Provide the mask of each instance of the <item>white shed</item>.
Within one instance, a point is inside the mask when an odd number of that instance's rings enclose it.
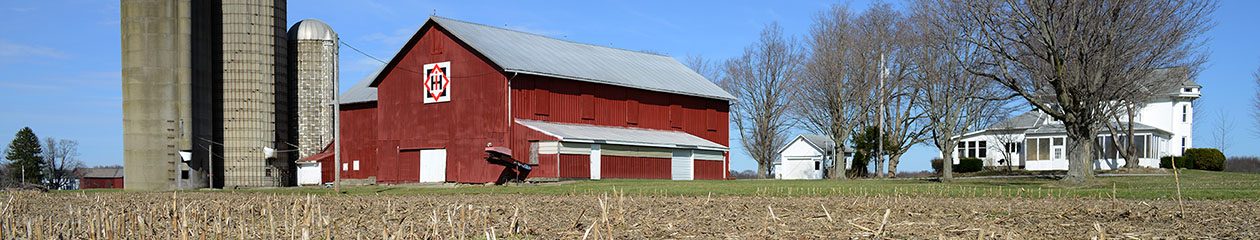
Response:
[[[828,137],[820,135],[803,134],[798,136],[791,141],[779,151],[779,159],[772,166],[771,172],[774,177],[778,179],[822,179],[826,177],[826,170],[832,166],[836,144]],[[847,154],[844,158],[844,164],[847,170],[851,164],[851,154]]]

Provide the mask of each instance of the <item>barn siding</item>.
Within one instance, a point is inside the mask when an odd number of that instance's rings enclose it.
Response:
[[[79,189],[102,189],[113,188],[122,189],[124,186],[124,178],[80,178],[80,182]]]
[[[648,179],[670,179],[671,170],[670,163],[670,158],[629,157],[621,156],[601,156],[601,178],[625,178]]]
[[[706,98],[672,94],[601,84],[531,75],[520,75],[513,78],[511,86],[513,117],[518,118],[563,123],[569,123],[621,127],[631,127],[662,130],[682,131],[725,146],[728,146],[728,107],[726,101]],[[584,111],[593,111],[593,117],[583,117]],[[676,128],[672,122],[678,122]],[[539,114],[540,110],[547,114]]]
[[[558,159],[559,175],[562,178],[590,178],[590,166],[589,155],[560,154]]]
[[[447,180],[455,182],[491,182],[497,178],[503,167],[485,162],[483,149],[487,143],[502,145],[507,143],[507,132],[510,122],[507,116],[506,79],[495,67],[454,39],[438,27],[427,27],[422,29],[421,37],[408,44],[400,61],[385,72],[382,81],[378,84],[379,140],[398,141],[399,149],[447,148]],[[427,63],[451,61],[451,101],[442,103],[424,104],[422,93],[422,66]],[[382,174],[380,180],[391,182],[418,182],[418,158],[408,154],[395,159],[381,157],[381,170],[397,172]],[[385,151],[377,151],[384,154],[398,154]],[[397,161],[387,164],[387,160]]]
[[[712,180],[724,179],[725,161],[701,160],[695,160],[695,179]]]
[[[376,143],[377,137],[377,118],[376,102],[350,105],[342,105],[340,113],[341,125],[340,133],[342,137],[341,152],[341,159],[343,163],[349,164],[350,169],[342,172],[342,179],[365,179],[376,175],[377,165],[376,157],[377,153]],[[330,180],[334,179],[331,172],[334,167],[333,160],[320,165],[328,175],[325,179]],[[353,171],[353,163],[356,159],[360,161],[359,171]]]

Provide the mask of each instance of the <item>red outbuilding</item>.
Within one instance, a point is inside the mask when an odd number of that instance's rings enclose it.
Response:
[[[529,179],[599,179],[603,178],[692,179],[725,179],[728,168],[728,106],[733,97],[712,82],[668,56],[572,42],[529,33],[432,16],[380,71],[341,95],[342,173],[343,179],[369,179],[381,183],[440,182],[493,183],[506,173],[505,166],[487,160],[487,147],[506,147],[516,161],[530,167]],[[330,173],[333,169],[330,156],[317,158]]]
[[[122,168],[81,168],[74,170],[79,178],[79,189],[92,189],[113,188],[122,189],[124,186],[124,174]]]

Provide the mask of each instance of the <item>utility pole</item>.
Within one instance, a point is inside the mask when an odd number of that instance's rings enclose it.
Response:
[[[339,109],[340,105],[339,92],[339,71],[338,67],[334,66],[333,81],[333,94],[334,136],[334,191],[340,194],[340,187],[341,173],[342,169],[341,164],[340,148],[341,144],[340,139],[340,124]]]
[[[207,146],[207,155],[208,171],[207,175],[208,179],[208,184],[209,188],[213,189],[215,187],[214,184],[214,180],[213,176],[214,172],[213,157],[213,149],[212,151],[213,144],[209,144],[205,145]]]
[[[885,112],[885,96],[883,88],[885,75],[887,74],[887,70],[885,66],[885,59],[884,54],[881,53],[880,57],[879,72],[879,84],[877,88],[879,96],[879,109],[877,112],[878,117],[877,126],[878,135],[877,140],[877,152],[876,156],[878,159],[877,164],[883,164],[883,151],[884,133],[883,124]],[[883,174],[876,172],[877,176]],[[881,169],[878,165],[875,169]]]

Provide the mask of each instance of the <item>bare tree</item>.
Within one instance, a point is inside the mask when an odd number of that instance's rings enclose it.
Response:
[[[1258,87],[1257,88],[1253,101],[1253,118],[1257,127],[1255,130],[1256,135],[1260,135],[1260,67],[1252,75],[1255,82]]]
[[[846,153],[845,146],[854,129],[864,117],[871,106],[867,98],[859,97],[870,90],[868,82],[858,76],[848,60],[853,54],[855,38],[850,34],[852,30],[850,15],[846,6],[836,5],[816,16],[811,27],[808,44],[812,51],[805,66],[804,74],[797,88],[799,92],[793,100],[791,113],[807,130],[827,135],[836,143],[833,161],[829,166],[828,177],[839,179],[846,179],[844,157]]]
[[[770,165],[778,156],[777,151],[786,144],[786,132],[793,126],[793,122],[786,115],[789,99],[793,97],[795,86],[803,57],[802,51],[794,39],[783,35],[781,27],[776,23],[770,23],[761,33],[759,41],[746,48],[742,56],[726,61],[725,70],[724,87],[738,99],[731,107],[732,118],[740,134],[740,143],[758,164],[758,177],[763,178],[767,176]]]
[[[83,166],[78,157],[78,142],[73,140],[50,138],[45,139],[44,149],[41,153],[47,164],[45,170],[46,182],[48,189],[61,189],[67,186],[78,178],[75,175],[74,170]]]
[[[694,71],[718,85],[723,87],[722,76],[723,72],[722,67],[718,62],[712,61],[700,55],[689,55],[684,59],[683,63]]]
[[[954,39],[952,34],[960,31],[956,25],[940,24],[922,3],[915,8],[914,21],[920,33],[918,37],[920,47],[912,54],[914,62],[918,67],[911,78],[914,87],[920,90],[917,96],[922,107],[931,141],[942,157],[942,181],[952,181],[952,172],[953,154],[962,134],[980,129],[1005,110],[1003,106],[1006,101],[998,98],[999,85],[992,81],[988,81],[966,70],[982,62],[985,55],[976,47]]]
[[[1013,122],[1009,121],[999,121],[989,127],[988,131],[992,131],[994,140],[997,142],[997,149],[1002,157],[1001,162],[998,164],[1005,166],[1007,171],[1013,170],[1013,166],[1020,156],[1016,156],[1015,153],[1019,153],[1023,146],[1021,133],[1023,129],[1017,129]],[[993,115],[995,122],[1001,115],[997,109],[1001,109],[998,105],[1006,105],[1005,102],[1001,104],[991,104],[996,110],[988,115]]]
[[[883,136],[892,146],[885,146],[874,160],[876,177],[894,177],[900,157],[908,151],[910,147],[926,140],[927,131],[923,112],[919,103],[921,92],[910,80],[912,73],[916,71],[914,60],[921,42],[915,34],[916,30],[907,17],[887,3],[880,2],[873,5],[854,20],[857,30],[853,33],[858,40],[858,58],[853,61],[867,62],[862,71],[867,73],[867,82],[875,84],[871,97],[877,108],[869,118],[871,125],[879,128]],[[887,155],[887,164],[883,161]]]
[[[1004,85],[1011,92],[1063,123],[1068,136],[1067,146],[1069,169],[1064,181],[1072,183],[1082,183],[1094,178],[1092,166],[1094,137],[1116,108],[1108,107],[1144,86],[1144,79],[1167,79],[1148,77],[1153,69],[1181,66],[1197,69],[1204,60],[1200,47],[1203,43],[1202,35],[1211,25],[1209,17],[1218,4],[1212,0],[1115,1],[1096,1],[1076,0],[1054,1],[1028,0],[1023,1],[999,0],[927,0],[932,11],[943,23],[956,26],[958,38],[983,50],[986,60],[968,71]]]
[[[1215,147],[1222,152],[1226,152],[1230,146],[1232,139],[1232,131],[1235,131],[1235,122],[1224,109],[1218,109],[1216,119],[1217,121],[1215,125],[1213,139]]]

